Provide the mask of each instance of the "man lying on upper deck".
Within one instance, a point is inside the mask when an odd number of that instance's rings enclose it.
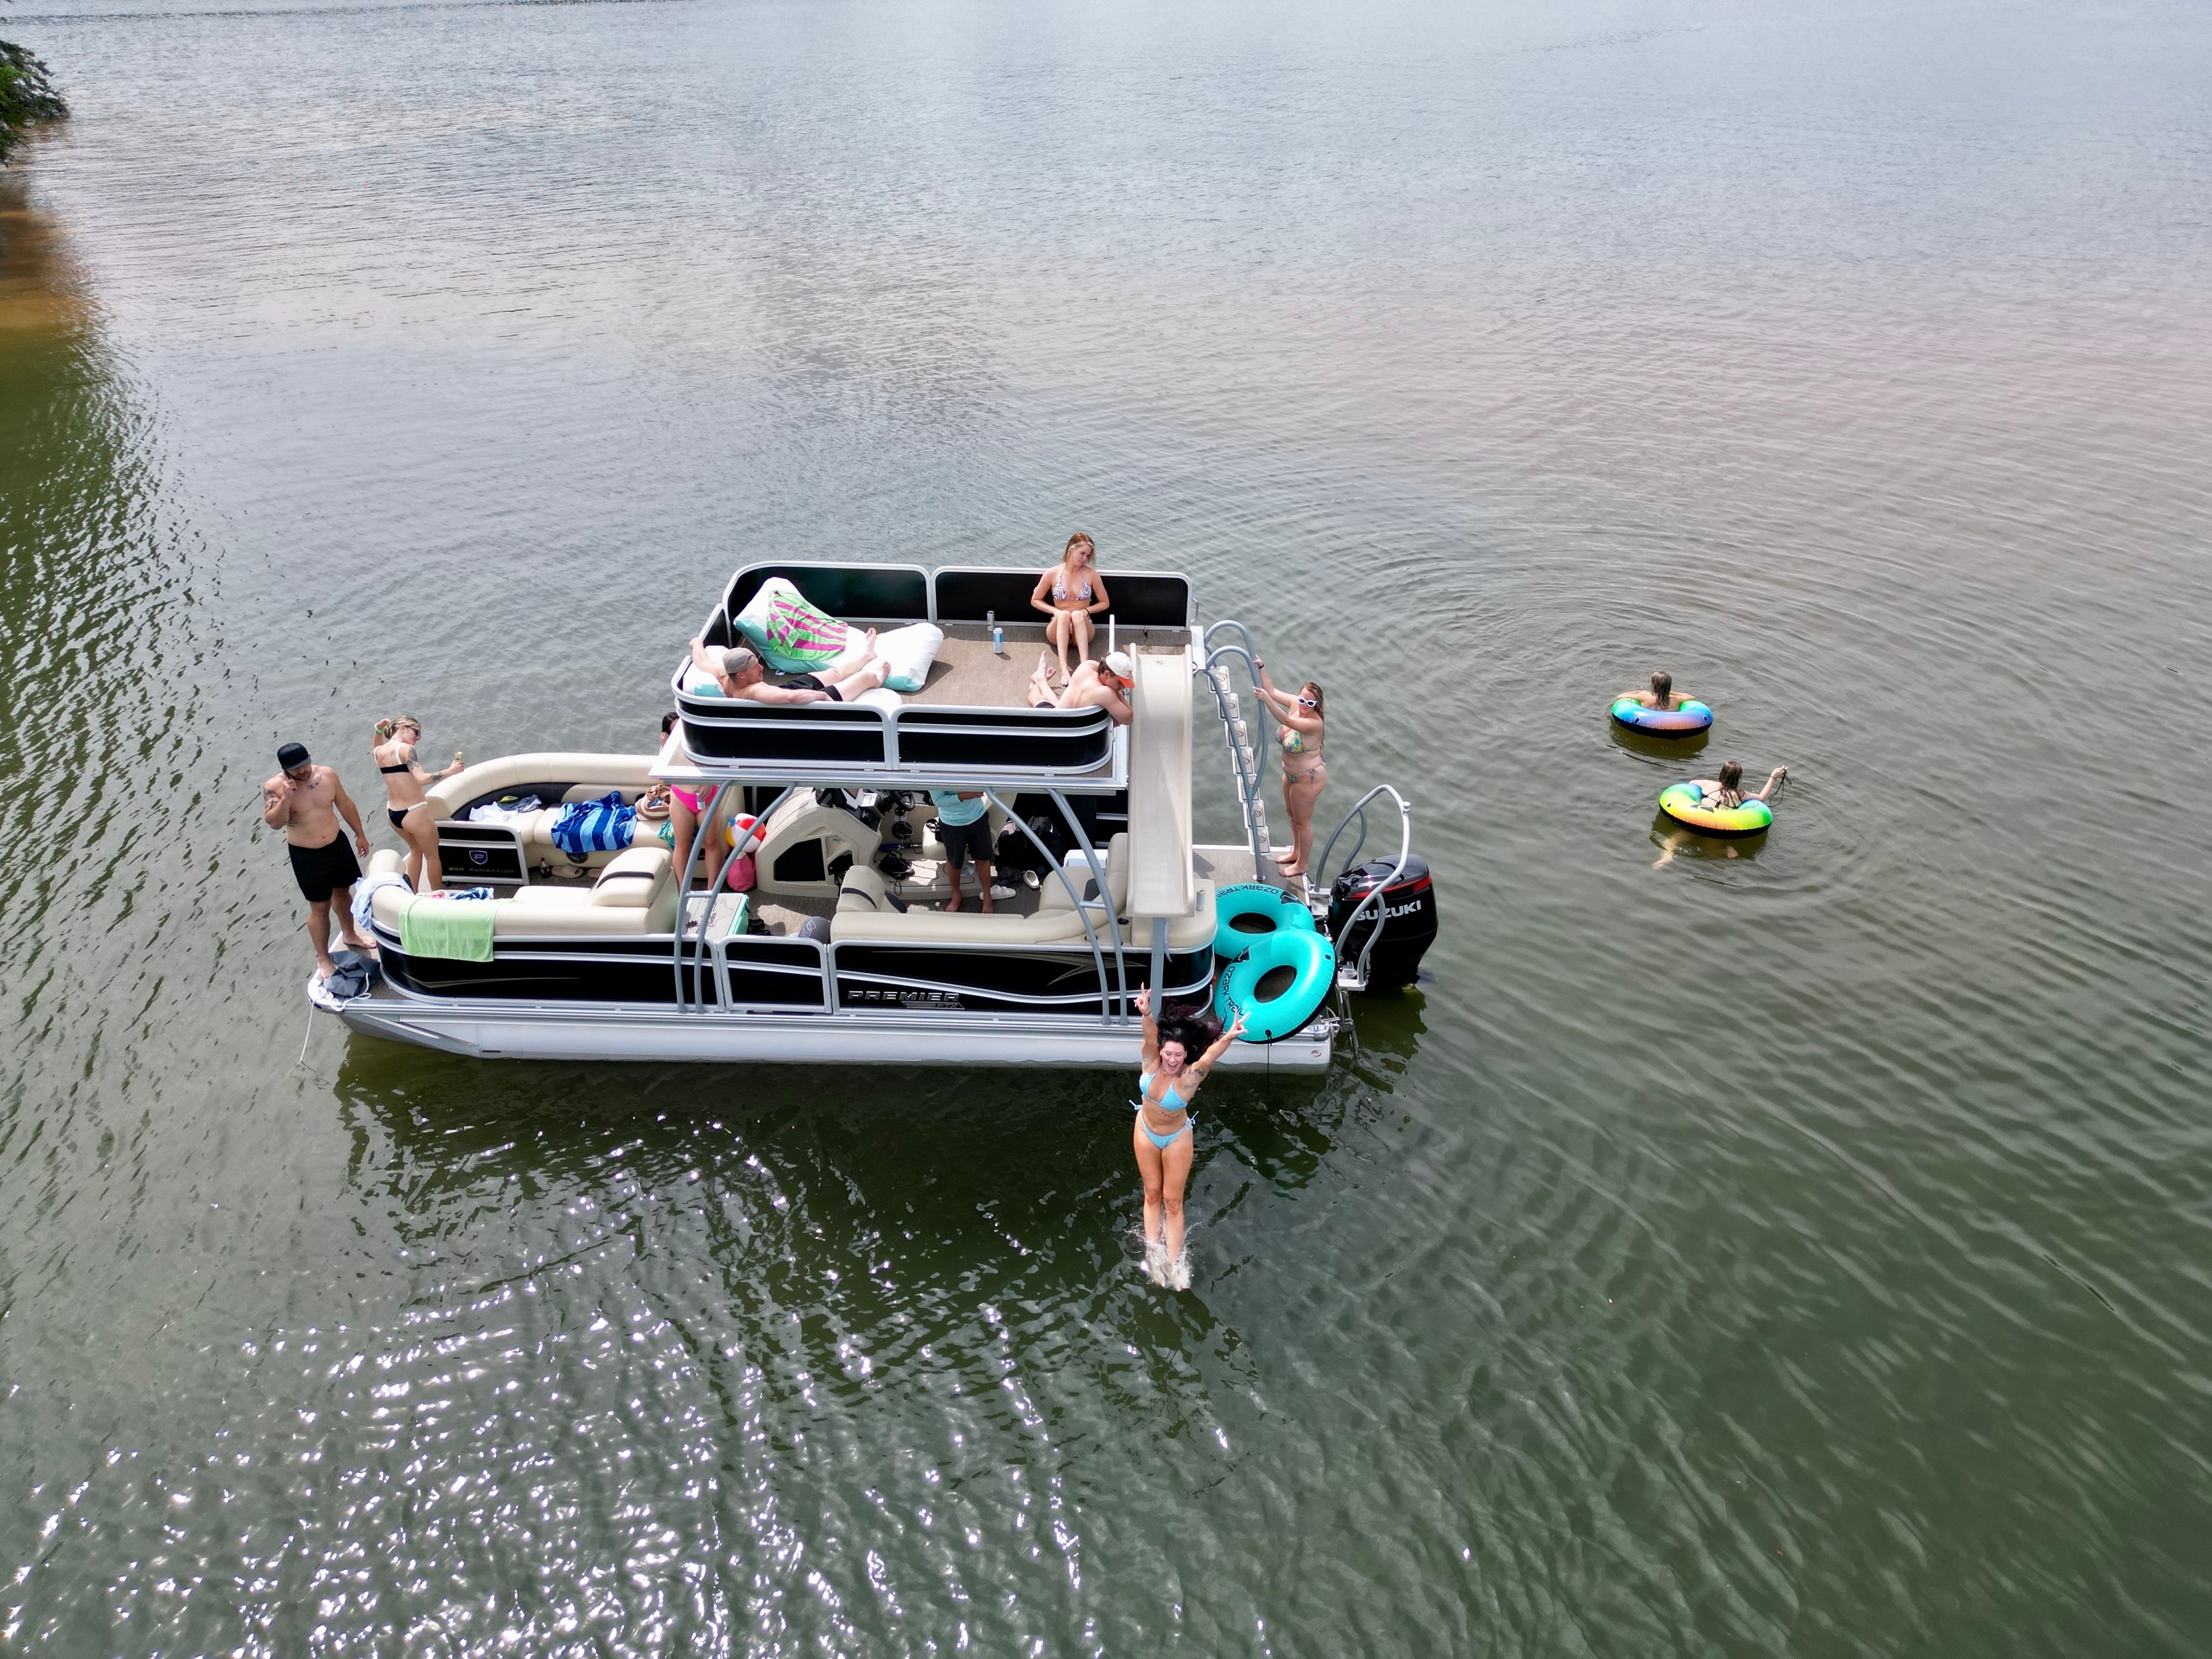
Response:
[[[1045,709],[1104,708],[1116,724],[1129,724],[1133,715],[1127,695],[1134,676],[1134,662],[1126,652],[1112,652],[1102,661],[1087,660],[1078,664],[1064,690],[1054,696],[1050,684],[1050,673],[1056,665],[1051,650],[1040,652],[1039,665],[1029,683],[1027,695],[1032,707]]]
[[[798,675],[784,685],[768,683],[766,667],[753,651],[743,646],[725,649],[707,647],[700,637],[690,641],[693,668],[711,679],[713,690],[705,684],[686,683],[692,695],[722,696],[777,704],[793,704],[847,701],[885,683],[890,665],[872,654],[876,633],[871,628],[866,635],[872,656],[859,670],[831,684],[811,674]]]

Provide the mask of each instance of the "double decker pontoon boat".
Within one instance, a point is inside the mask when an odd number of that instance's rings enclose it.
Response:
[[[413,897],[402,881],[378,882],[367,904],[383,969],[380,984],[340,1010],[357,1032],[474,1056],[543,1058],[1129,1066],[1137,1054],[1136,991],[1158,986],[1165,1006],[1199,1007],[1216,995],[1217,944],[1233,955],[1248,939],[1223,927],[1220,895],[1290,886],[1332,969],[1288,1014],[1274,984],[1274,1039],[1234,1045],[1224,1064],[1319,1071],[1350,1025],[1350,994],[1410,982],[1436,926],[1427,868],[1411,851],[1410,809],[1387,785],[1363,795],[1316,861],[1317,871],[1355,826],[1340,879],[1317,905],[1281,878],[1270,855],[1257,756],[1230,670],[1256,674],[1249,635],[1233,620],[1197,628],[1187,578],[1170,573],[1114,572],[1115,611],[1095,645],[1133,658],[1132,722],[1118,726],[1105,710],[1031,708],[1022,694],[1043,631],[1028,606],[1034,572],[999,569],[778,563],[738,570],[702,631],[711,647],[757,641],[748,620],[772,582],[856,630],[930,625],[943,636],[916,691],[795,706],[707,694],[680,663],[671,682],[680,719],[658,755],[550,753],[512,755],[471,766],[432,788],[445,886],[491,888],[489,938],[457,950],[409,911],[462,902]],[[613,796],[632,807],[658,781],[702,801],[702,840],[725,834],[733,849],[710,882],[673,870],[667,824],[635,815],[625,846],[580,852],[553,832],[564,808]],[[1001,843],[1033,867],[992,914],[950,913],[930,790],[982,792]],[[1217,714],[1232,763],[1246,839],[1233,846],[1195,843],[1192,826],[1192,723],[1199,694]],[[1360,866],[1369,815],[1388,798],[1400,817],[1395,852]],[[371,860],[371,881],[398,868],[389,850]]]

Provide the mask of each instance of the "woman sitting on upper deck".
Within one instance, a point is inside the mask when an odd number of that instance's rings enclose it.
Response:
[[[1071,648],[1077,664],[1086,658],[1096,631],[1093,618],[1107,610],[1109,601],[1104,581],[1095,567],[1095,546],[1090,537],[1079,531],[1069,537],[1060,563],[1043,572],[1032,595],[1032,607],[1047,616],[1046,639],[1058,657],[1061,679],[1066,680],[1074,671],[1067,658]]]
[[[849,701],[883,684],[889,674],[889,664],[873,652],[876,632],[871,628],[866,637],[872,655],[858,671],[831,684],[811,674],[798,675],[785,686],[767,683],[766,666],[751,649],[742,646],[723,649],[709,648],[696,636],[690,643],[694,670],[711,681],[712,687],[687,680],[686,690],[697,696],[720,696],[778,705]]]

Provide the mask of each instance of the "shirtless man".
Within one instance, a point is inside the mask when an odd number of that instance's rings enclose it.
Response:
[[[694,670],[710,677],[721,696],[777,704],[799,704],[825,702],[846,702],[885,683],[890,665],[872,653],[876,633],[871,628],[865,636],[872,654],[860,669],[833,684],[810,674],[797,676],[789,686],[767,683],[766,667],[753,652],[744,646],[725,649],[709,648],[696,636],[690,643]],[[715,695],[700,685],[689,685],[692,695]]]
[[[1086,660],[1077,666],[1065,690],[1055,696],[1050,685],[1050,673],[1057,665],[1050,649],[1040,652],[1039,665],[1029,683],[1027,694],[1031,706],[1044,709],[1076,709],[1093,707],[1106,708],[1116,724],[1129,724],[1133,713],[1126,696],[1134,676],[1134,663],[1126,652],[1114,652],[1101,661]]]
[[[367,853],[370,845],[359,811],[332,767],[314,765],[304,745],[286,742],[276,753],[282,771],[263,785],[264,823],[285,834],[294,873],[310,911],[308,929],[319,967],[318,978],[327,978],[335,969],[328,948],[333,898],[339,903],[344,944],[364,952],[374,950],[371,942],[358,937],[351,914],[352,887],[361,874],[356,855]],[[338,819],[341,814],[353,831],[354,846],[349,849]]]

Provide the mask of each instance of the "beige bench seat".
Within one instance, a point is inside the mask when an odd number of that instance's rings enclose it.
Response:
[[[427,900],[430,902],[488,902],[493,911],[493,939],[535,937],[585,937],[667,934],[675,924],[677,893],[669,852],[657,847],[632,849],[613,856],[592,887],[524,886],[510,898],[488,901]],[[378,889],[372,901],[372,915],[379,925],[397,934],[405,907],[416,899],[398,887]],[[372,861],[371,874],[381,874],[378,864],[398,864],[397,855],[381,852]]]
[[[500,757],[473,766],[425,792],[439,821],[453,820],[463,807],[484,796],[511,792],[549,781],[570,782],[559,804],[548,804],[529,817],[499,826],[516,833],[526,868],[542,861],[574,868],[575,862],[551,840],[550,830],[564,804],[599,798],[611,791],[619,791],[626,801],[634,803],[653,783],[650,772],[658,756],[583,753],[543,752]],[[632,849],[664,844],[660,834],[666,819],[636,822]],[[602,868],[619,855],[613,851],[587,854],[583,868]]]
[[[855,868],[846,875],[831,930],[832,943],[944,943],[1007,946],[1030,944],[1089,947],[1083,914],[1070,902],[1056,878],[1048,878],[1046,890],[1060,887],[1060,904],[1054,908],[1041,905],[1034,914],[955,912],[911,908],[902,912],[891,904],[883,878],[873,869]],[[1167,942],[1172,951],[1185,952],[1211,946],[1217,928],[1213,884],[1198,882],[1192,915],[1170,920]],[[1149,925],[1139,931],[1124,917],[1122,926],[1125,950],[1149,951]],[[1103,906],[1085,906],[1103,947],[1111,944]]]

